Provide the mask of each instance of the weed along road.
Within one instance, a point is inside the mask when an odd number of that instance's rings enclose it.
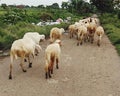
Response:
[[[19,65],[20,60],[19,59],[14,61],[13,68],[13,79],[11,80],[8,79],[9,73],[9,69],[10,57],[1,58],[0,61],[0,96],[120,96],[120,58],[117,53],[114,46],[111,43],[108,38],[104,35],[102,39],[101,46],[99,47],[97,46],[96,41],[92,44],[88,42],[80,46],[77,46],[77,40],[74,38],[70,39],[67,34],[64,34],[62,38],[61,56],[59,65],[59,69],[54,68],[54,74],[53,74],[51,79],[45,79],[45,72],[44,68],[45,64],[45,54],[44,56],[46,46],[49,44],[49,40],[40,43],[43,50],[42,50],[39,55],[34,58],[33,64],[32,68],[28,68],[28,62],[25,62],[25,67],[28,71],[25,73],[23,73],[20,66]]]

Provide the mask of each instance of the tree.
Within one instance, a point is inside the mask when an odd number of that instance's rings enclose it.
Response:
[[[6,4],[2,4],[1,6],[4,10],[5,8],[6,10],[7,6]]]
[[[82,5],[84,1],[82,0],[70,0],[72,5],[74,9],[79,10]]]
[[[67,9],[68,7],[68,2],[62,2],[62,6],[61,4],[62,9]]]
[[[59,7],[58,3],[54,3],[50,6],[55,9],[59,9]]]
[[[38,8],[45,8],[44,5],[38,5]]]
[[[73,11],[73,9],[78,13],[86,13],[91,12],[91,5],[87,2],[86,2],[83,0],[70,0],[69,8],[72,8]]]
[[[114,0],[114,8],[118,10],[120,10],[120,0]]]
[[[114,8],[113,1],[114,0],[90,0],[91,4],[96,6],[98,10],[100,10],[102,12],[112,12]]]
[[[43,12],[40,17],[40,19],[44,21],[51,20],[53,19],[53,17],[51,13]]]

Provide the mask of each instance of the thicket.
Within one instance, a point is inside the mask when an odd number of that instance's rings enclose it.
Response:
[[[56,21],[56,19],[61,18],[64,20],[65,19],[68,17],[70,17],[72,18],[71,23],[77,21],[82,18],[86,16],[86,17],[92,15],[90,14],[83,14],[71,13],[66,10],[58,9],[54,9],[50,8],[48,9],[42,8],[44,9],[38,8],[32,8],[18,9],[14,8],[12,9],[0,9],[0,45],[0,50],[5,50],[10,48],[13,41],[17,39],[22,38],[23,36],[26,32],[35,31],[39,32],[41,35],[42,33],[45,34],[47,36],[49,36],[50,31],[52,27],[61,27],[66,28],[70,25],[69,24],[63,23],[59,25],[47,26],[37,26],[36,24],[41,21],[46,21],[51,20]],[[115,13],[106,13],[98,14],[101,16],[99,16],[101,23],[105,30],[105,32],[111,41],[113,45],[115,45],[116,48],[119,54],[120,54],[120,18],[120,13],[119,11]],[[35,23],[35,25],[30,24],[32,23]]]
[[[69,16],[73,17],[74,18],[79,18],[77,17],[76,17],[70,13],[65,10],[59,10],[51,9],[45,10],[47,9],[32,8],[20,9],[15,8],[7,10],[5,9],[0,10],[0,22],[1,20],[0,24],[1,28],[0,26],[0,50],[5,50],[10,48],[13,41],[17,39],[22,38],[25,33],[28,32],[35,32],[35,31],[40,33],[41,35],[42,33],[45,34],[47,36],[49,36],[49,33],[52,27],[56,26],[57,27],[61,27],[65,28],[70,24],[63,23],[59,25],[45,26],[37,26],[36,24],[41,21],[53,20],[54,21],[59,18],[65,19]],[[30,23],[35,23],[35,25],[34,25]]]
[[[107,35],[112,43],[116,48],[120,56],[120,22],[119,24],[120,20],[120,18],[119,20],[117,14],[112,14],[108,13],[110,14],[106,13],[104,14],[100,17],[100,19],[102,24],[105,30],[106,35]]]
[[[10,48],[13,41],[17,39],[24,37],[22,36],[27,32],[37,32],[41,34],[45,34],[46,37],[48,37],[51,29],[53,28],[51,27],[56,27],[61,28],[61,27],[63,28],[67,28],[69,24],[63,23],[59,25],[45,26],[41,26],[33,25],[29,23],[24,22],[20,22],[14,25],[6,25],[6,27],[4,28],[0,28],[0,49],[5,50]]]

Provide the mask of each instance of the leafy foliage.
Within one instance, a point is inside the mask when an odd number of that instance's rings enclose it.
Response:
[[[40,33],[41,35],[42,33],[49,37],[49,33],[52,27],[62,27],[66,29],[67,28],[69,24],[64,23],[59,25],[45,26],[40,27],[40,26],[33,25],[30,23],[34,22],[35,24],[41,21],[53,20],[54,21],[59,18],[65,19],[68,17],[72,17],[71,23],[73,23],[78,20],[85,16],[85,17],[90,16],[90,14],[102,12],[104,14],[99,14],[101,21],[101,23],[104,27],[105,31],[112,43],[113,44],[117,47],[115,48],[118,49],[118,53],[120,53],[120,22],[120,14],[119,10],[115,11],[111,14],[106,13],[108,12],[112,12],[114,7],[112,1],[110,0],[91,0],[91,3],[88,3],[83,0],[69,0],[72,2],[63,2],[62,7],[63,9],[58,8],[58,5],[56,4],[51,5],[46,7],[42,6],[43,5],[37,7],[31,6],[33,7],[28,7],[21,9],[16,8],[16,6],[2,8],[1,7],[2,11],[0,11],[0,34],[0,49],[8,49],[10,48],[13,41],[17,39],[22,38],[25,33],[29,31],[36,31]],[[96,2],[100,2],[102,4],[97,4]],[[95,2],[93,6],[93,1],[95,1]],[[103,1],[102,3],[99,1]],[[99,9],[100,11],[97,10]]]
[[[83,14],[84,13],[88,13],[96,11],[96,7],[92,5],[87,2],[86,2],[83,0],[70,0],[71,2],[69,5],[69,9],[72,11],[76,10],[75,11],[78,13]],[[71,10],[71,9],[72,9],[73,10]]]
[[[120,56],[120,48],[119,50],[120,46],[120,26],[119,28],[120,24],[119,23],[120,21],[117,17],[116,15],[112,14],[111,14],[105,13],[107,14],[103,14],[100,18],[102,25],[104,26],[105,32],[109,38],[113,45],[115,45],[116,48]]]
[[[112,12],[114,8],[113,1],[114,0],[90,0],[91,4],[95,5],[99,11],[100,10],[102,12]]]
[[[29,23],[23,22],[18,22],[17,24],[6,26],[6,28],[2,29],[1,27],[0,30],[0,51],[1,49],[4,50],[9,49],[10,48],[13,41],[17,39],[22,38],[25,33],[28,32],[37,32],[41,34],[45,34],[48,38],[51,28],[52,30],[52,26],[53,27],[65,28],[69,25],[65,23],[59,25],[45,26],[40,26],[42,27],[35,25],[33,25]]]
[[[120,19],[120,10],[118,13],[118,19]]]
[[[16,9],[12,9],[14,10],[8,10],[7,12],[3,17],[3,22],[7,23],[8,24],[14,24],[18,22],[19,21],[24,21],[24,19],[26,16],[25,12],[23,11],[25,10]]]
[[[44,20],[42,21],[53,20],[53,18],[52,14],[44,12],[43,12],[40,17],[40,19]]]
[[[62,2],[62,6],[61,4],[62,9],[68,9],[68,2]]]

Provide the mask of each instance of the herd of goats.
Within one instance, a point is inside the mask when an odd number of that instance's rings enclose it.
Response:
[[[11,47],[10,54],[11,61],[10,66],[9,79],[12,79],[12,73],[13,61],[19,57],[21,58],[20,66],[21,66],[23,72],[26,72],[26,70],[23,65],[25,60],[27,59],[29,63],[29,67],[32,67],[32,63],[30,59],[30,57],[31,55],[34,59],[34,56],[38,54],[42,49],[40,45],[40,41],[43,40],[45,40],[45,36],[44,34],[40,34],[37,32],[29,32],[25,33],[22,39],[15,40],[12,45]],[[98,18],[88,17],[89,18],[82,19],[77,22],[76,22],[68,27],[69,37],[71,38],[75,37],[76,38],[77,46],[84,44],[82,43],[87,41],[93,43],[94,41],[94,37],[97,36],[97,44],[99,47],[101,43],[101,39],[104,34],[104,30],[102,26],[101,27],[100,22]],[[55,62],[56,62],[56,66],[57,70],[59,68],[58,64],[60,59],[61,49],[61,38],[62,34],[66,31],[62,28],[59,28],[55,27],[51,29],[50,34],[50,44],[46,47],[45,52],[45,79],[53,77],[50,75],[53,74],[53,67]]]

